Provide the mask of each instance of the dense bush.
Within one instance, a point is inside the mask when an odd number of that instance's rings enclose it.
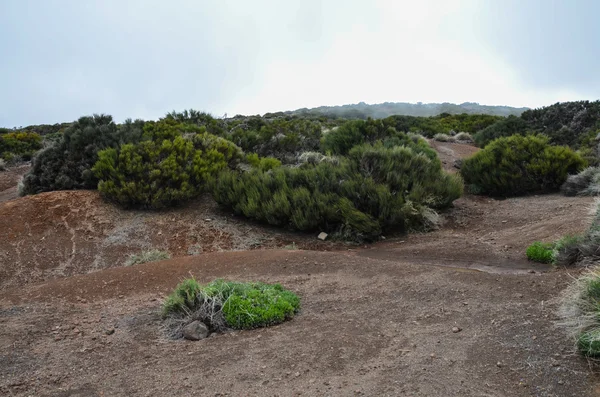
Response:
[[[81,189],[96,189],[98,181],[91,170],[98,157],[98,151],[110,147],[116,147],[123,140],[116,125],[110,115],[95,115],[80,118],[67,129],[59,142],[44,149],[35,156],[32,163],[32,170],[24,177],[22,194],[34,194],[46,191]]]
[[[26,132],[10,132],[12,133],[0,134],[0,158],[10,162],[14,157],[19,157],[29,161],[35,152],[42,148],[42,140],[40,135],[36,133]]]
[[[529,125],[526,121],[519,117],[514,116],[510,116],[505,119],[499,121],[477,132],[474,136],[474,141],[479,147],[483,147],[495,139],[503,137],[508,137],[514,135],[525,135],[530,129]]]
[[[568,147],[551,146],[545,136],[526,136],[515,135],[507,138],[499,138],[462,163],[461,173],[470,191],[477,194],[486,194],[492,196],[515,196],[537,192],[550,192],[558,190],[570,174],[576,173],[585,167],[585,161]]]
[[[221,331],[228,328],[239,329],[250,329],[278,324],[293,317],[300,310],[300,300],[296,294],[284,289],[280,284],[250,283],[245,283],[217,280],[202,287],[195,279],[186,279],[176,287],[163,304],[163,316],[167,318],[172,337],[181,337],[181,330],[185,324],[197,320],[204,322],[211,331]]]
[[[143,136],[147,139],[136,144],[125,144],[118,148],[110,148],[99,152],[97,162],[92,169],[99,181],[98,188],[104,197],[127,208],[136,207],[158,209],[179,204],[197,196],[201,192],[208,177],[230,165],[235,165],[244,155],[234,144],[224,139],[207,134],[201,128],[167,119],[156,123],[146,123]]]
[[[407,146],[386,147],[383,143],[359,146],[352,149],[346,158],[340,158],[338,164],[326,161],[315,163],[306,163],[298,167],[281,167],[265,172],[255,169],[246,173],[226,171],[220,174],[211,184],[212,195],[218,203],[232,209],[237,214],[278,226],[288,226],[300,230],[318,230],[340,233],[344,238],[365,239],[374,239],[384,231],[394,228],[402,230],[427,228],[435,221],[435,209],[447,207],[462,194],[462,182],[459,177],[450,175],[442,171],[439,160],[421,152],[418,144],[406,137]]]

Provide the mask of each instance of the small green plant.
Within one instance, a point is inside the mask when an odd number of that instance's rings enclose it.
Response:
[[[167,321],[167,326],[171,331],[171,336],[176,337],[181,336],[181,330],[185,324],[195,320],[203,321],[212,331],[220,331],[228,328],[239,329],[250,329],[278,324],[293,317],[300,310],[300,300],[298,296],[277,284],[268,284],[257,282],[250,282],[246,283],[221,280],[216,280],[204,286],[200,286],[194,278],[182,281],[168,297],[163,304],[162,312]]]
[[[167,252],[154,249],[155,250],[146,251],[139,254],[133,254],[129,256],[125,263],[125,266],[129,266],[151,262],[159,261],[161,260],[170,259],[170,254]]]
[[[526,253],[528,259],[536,262],[543,263],[553,263],[554,259],[554,244],[543,243],[538,241],[533,243],[527,248]]]

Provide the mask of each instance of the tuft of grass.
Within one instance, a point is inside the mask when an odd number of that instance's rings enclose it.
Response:
[[[435,134],[433,139],[437,141],[446,142],[454,142],[457,140],[456,137],[447,134],[439,133],[437,134]]]
[[[560,325],[564,327],[573,339],[578,350],[587,357],[596,358],[600,357],[600,266],[590,270],[574,281],[563,293],[559,313],[562,320]]]
[[[549,264],[554,262],[555,253],[554,252],[554,244],[544,243],[537,241],[532,244],[527,248],[526,253],[528,259],[536,262]]]
[[[4,159],[0,158],[0,171],[5,171],[7,167],[6,162]]]
[[[581,253],[580,246],[583,242],[583,236],[573,235],[568,235],[563,237],[555,243],[554,250],[555,248],[555,263],[564,266],[568,266],[576,264],[581,258]]]
[[[159,261],[161,260],[170,259],[170,254],[167,252],[155,249],[154,250],[146,251],[139,254],[133,254],[129,256],[125,263],[125,266],[129,266],[151,262]]]
[[[195,279],[191,278],[181,282],[163,303],[162,313],[167,323],[170,336],[176,338],[181,337],[183,327],[193,321],[198,320],[203,322],[213,331],[222,331],[229,328],[238,329],[250,329],[278,324],[293,317],[300,310],[300,300],[298,296],[277,284],[268,284],[257,282],[242,283],[218,279],[204,286],[200,286]]]

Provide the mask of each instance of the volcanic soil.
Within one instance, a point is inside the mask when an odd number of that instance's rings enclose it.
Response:
[[[365,247],[318,240],[314,237],[246,222],[218,209],[208,196],[180,209],[156,213],[125,211],[103,202],[96,191],[46,193],[29,197],[0,200],[0,394],[10,396],[295,396],[600,396],[600,383],[594,367],[574,351],[573,343],[557,325],[557,296],[580,270],[538,266],[524,259],[524,248],[535,240],[551,241],[562,236],[583,231],[589,224],[593,199],[546,195],[500,200],[465,195],[443,216],[444,222],[439,231],[390,237]],[[159,313],[161,301],[182,278],[192,276],[204,283],[216,278],[278,282],[302,296],[302,310],[293,320],[271,328],[223,333],[198,342],[168,340],[162,328]],[[151,248],[170,251],[171,260],[124,267],[127,255]],[[465,144],[434,144],[449,171],[456,160],[477,150]],[[8,177],[16,182],[13,174],[0,173],[0,188]]]

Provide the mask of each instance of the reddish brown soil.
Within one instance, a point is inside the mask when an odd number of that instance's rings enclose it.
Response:
[[[366,248],[316,242],[315,236],[298,235],[243,222],[219,211],[209,200],[164,213],[125,212],[102,202],[95,192],[56,192],[0,203],[0,395],[71,396],[303,395],[432,396],[600,396],[597,377],[555,323],[556,296],[578,272],[535,266],[523,258],[524,247],[536,240],[549,241],[587,228],[592,200],[549,195],[499,201],[469,196],[457,201],[440,231],[392,238]],[[218,278],[279,282],[302,296],[302,311],[294,320],[272,328],[224,334],[198,342],[170,341],[164,336],[158,314],[161,300],[181,279],[193,275],[202,283]],[[120,268],[127,254],[154,247],[168,249],[177,259]],[[287,245],[292,241],[302,248],[339,250],[334,252],[295,250],[211,251]],[[472,150],[464,145],[451,144],[456,157]],[[201,247],[202,255],[188,256],[190,247]]]

